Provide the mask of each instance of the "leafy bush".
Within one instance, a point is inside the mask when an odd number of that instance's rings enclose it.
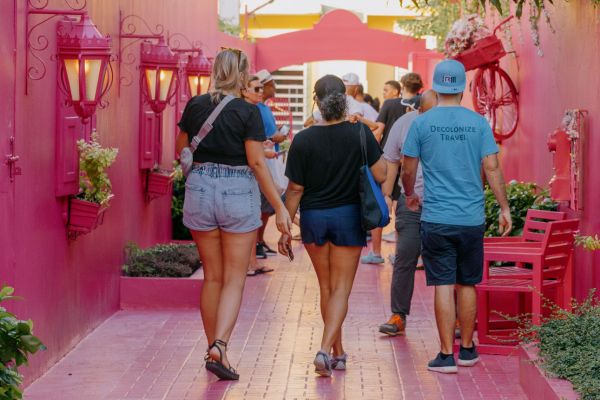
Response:
[[[540,365],[548,372],[560,378],[569,380],[580,394],[583,400],[600,400],[600,304],[592,290],[586,300],[580,303],[574,302],[572,311],[566,311],[554,305],[549,306],[552,311],[549,317],[545,318],[540,326],[533,326],[529,318],[522,318],[519,335],[524,342],[536,342],[540,352]]]
[[[526,216],[528,209],[534,209],[556,211],[558,204],[550,198],[547,190],[542,190],[539,186],[534,183],[527,183],[512,181],[506,185],[507,194],[513,223],[512,236],[518,236],[522,234]],[[499,217],[500,208],[492,191],[488,186],[485,190],[485,210],[487,230],[485,236],[499,236],[498,215]]]
[[[135,277],[188,277],[194,273],[201,265],[198,254],[197,247],[193,244],[186,245],[176,244],[161,244],[148,249],[141,249],[136,245],[132,243],[127,246],[126,251],[127,259],[126,263],[123,267],[123,271],[126,276]]]
[[[41,341],[32,334],[33,324],[31,320],[25,321],[19,320],[4,308],[0,306],[0,400],[13,400],[22,399],[22,392],[20,388],[23,378],[17,369],[22,365],[26,365],[30,354],[34,354],[39,350],[45,348]],[[5,285],[0,291],[0,303],[7,300],[16,299],[13,295],[14,289]]]
[[[112,185],[105,170],[113,164],[118,153],[118,149],[112,148],[103,148],[98,141],[99,137],[95,130],[91,137],[91,141],[79,140],[77,144],[79,152],[80,172],[80,187],[81,191],[80,197],[87,201],[102,204],[106,203],[110,198],[112,194]]]
[[[172,208],[171,207],[172,215],[172,238],[175,240],[192,240],[192,238],[188,228],[183,225],[183,209],[185,194],[185,178],[179,165],[175,165],[175,178],[173,183]]]
[[[600,239],[597,234],[593,236],[589,236],[577,235],[575,238],[575,244],[583,248],[588,251],[595,251],[600,249]]]

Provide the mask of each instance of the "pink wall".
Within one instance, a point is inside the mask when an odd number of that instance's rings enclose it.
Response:
[[[27,383],[33,380],[59,359],[90,331],[119,308],[119,279],[124,247],[130,241],[146,246],[170,239],[170,200],[168,196],[146,203],[144,199],[143,176],[138,167],[138,136],[139,86],[136,67],[139,60],[139,44],[132,46],[137,61],[124,72],[134,79],[131,86],[122,88],[121,96],[117,97],[117,82],[113,86],[108,97],[109,107],[97,112],[97,128],[103,145],[120,148],[117,161],[110,171],[115,197],[105,215],[104,224],[94,231],[73,241],[68,240],[62,216],[65,198],[56,198],[54,183],[56,64],[48,58],[55,52],[55,19],[38,28],[50,38],[50,48],[41,54],[48,69],[45,79],[30,82],[30,95],[24,95],[25,69],[24,1],[7,1],[0,16],[0,91],[3,97],[0,103],[0,154],[6,154],[8,137],[15,134],[22,174],[12,185],[7,179],[8,169],[0,162],[0,281],[15,286],[18,294],[26,299],[9,305],[20,317],[33,319],[36,333],[48,347],[48,351],[35,356],[26,372]],[[89,14],[101,32],[113,37],[113,49],[116,54],[119,31],[119,7],[125,15],[135,13],[141,16],[151,25],[162,24],[169,33],[181,32],[193,40],[200,40],[207,54],[212,56],[221,45],[241,47],[254,57],[253,45],[246,44],[218,32],[216,0],[191,1],[187,0],[153,1],[150,8],[148,0],[88,0]],[[163,165],[169,167],[172,161],[176,120],[174,107],[169,107],[163,114]],[[66,8],[64,0],[50,0],[52,8]],[[12,48],[16,48],[16,67],[12,59]],[[16,92],[16,102],[10,97]]]
[[[520,93],[520,122],[518,132],[503,145],[503,167],[508,179],[534,181],[546,185],[552,175],[552,157],[546,146],[547,135],[560,125],[565,109],[576,108],[589,110],[587,161],[584,186],[585,200],[581,229],[584,233],[600,233],[600,209],[597,202],[600,197],[600,186],[596,172],[600,167],[600,158],[595,157],[595,150],[600,149],[600,139],[597,134],[600,121],[598,113],[600,106],[600,77],[597,72],[600,64],[600,13],[588,2],[571,2],[557,1],[554,7],[548,6],[556,33],[551,32],[543,21],[540,22],[540,33],[543,56],[539,57],[530,37],[528,16],[524,15],[520,27],[517,22],[512,29],[513,42],[517,55],[516,59],[510,55],[503,60],[502,65],[512,77]],[[584,296],[590,287],[600,287],[600,253],[593,254],[577,251],[575,281],[577,297]]]

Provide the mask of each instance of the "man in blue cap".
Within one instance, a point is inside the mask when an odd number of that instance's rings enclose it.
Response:
[[[460,105],[466,82],[465,66],[454,60],[444,60],[435,67],[432,89],[438,93],[438,106],[416,118],[410,128],[403,150],[404,155],[402,176],[407,208],[417,211],[421,203],[414,189],[418,165],[421,161],[425,184],[421,221],[422,256],[425,266],[427,286],[435,286],[435,314],[442,350],[428,365],[429,370],[445,373],[457,373],[457,368],[453,353],[453,345],[456,315],[454,293],[456,289],[461,336],[461,344],[458,359],[458,366],[473,366],[480,360],[473,339],[476,311],[476,294],[475,285],[481,281],[483,272],[483,238],[485,230],[484,198],[481,172],[482,166],[488,182],[501,208],[499,219],[500,230],[506,236],[513,227],[502,173],[497,156],[498,150],[489,124],[484,117]]]

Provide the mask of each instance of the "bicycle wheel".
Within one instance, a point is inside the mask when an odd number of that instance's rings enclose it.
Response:
[[[490,124],[494,135],[497,141],[505,140],[511,137],[516,130],[519,118],[518,95],[516,88],[514,84],[506,72],[496,65],[491,65],[478,69],[471,87],[474,110],[486,117]]]

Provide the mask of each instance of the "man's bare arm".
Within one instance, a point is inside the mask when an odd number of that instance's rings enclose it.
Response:
[[[509,234],[512,229],[512,219],[510,213],[510,208],[506,194],[506,187],[501,168],[499,165],[497,154],[491,154],[483,158],[483,168],[487,181],[499,204],[500,208],[499,224],[501,233],[505,236]]]

